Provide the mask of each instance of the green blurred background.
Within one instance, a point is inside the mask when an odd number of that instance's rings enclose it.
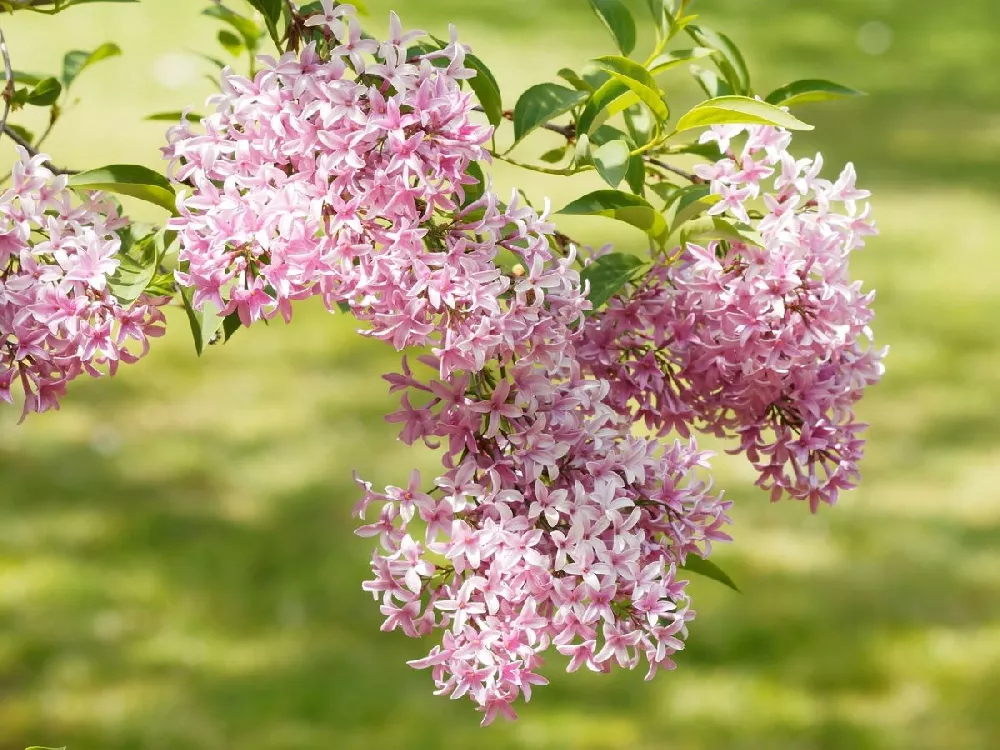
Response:
[[[856,257],[855,275],[878,289],[876,336],[892,346],[886,379],[861,404],[872,426],[863,487],[814,517],[799,503],[768,504],[742,459],[718,458],[718,479],[735,500],[735,542],[717,554],[745,591],[739,596],[707,580],[693,583],[698,615],[678,670],[643,684],[642,674],[561,675],[555,662],[519,722],[479,730],[471,704],[432,697],[430,676],[405,666],[429,646],[378,631],[378,609],[358,586],[367,573],[368,542],[352,536],[353,467],[378,484],[404,481],[412,464],[431,470],[435,458],[400,445],[381,417],[394,405],[378,375],[398,362],[388,347],[353,335],[350,321],[305,304],[291,325],[258,326],[196,361],[182,314],[148,359],[110,380],[75,383],[61,413],[33,417],[21,427],[12,408],[0,414],[0,750],[47,743],[77,750],[362,749],[525,749],[983,750],[1000,747],[1000,339],[1000,268],[992,240],[1000,181],[1000,4],[992,0],[827,0],[700,0],[695,8],[744,47],[758,91],[799,78],[824,77],[871,92],[868,98],[801,109],[817,131],[796,141],[802,155],[821,147],[833,167],[854,159],[864,185],[873,188],[881,235]],[[190,50],[215,51],[216,21],[199,16],[197,0],[147,0],[137,5],[84,5],[53,19],[22,14],[2,20],[16,68],[57,72],[63,51],[116,41],[126,53],[87,72],[75,86],[82,101],[63,120],[47,146],[58,163],[81,167],[131,161],[157,166],[163,124],[140,121],[143,114],[201,104],[212,86],[201,75],[212,70]],[[553,79],[557,68],[611,52],[611,43],[583,0],[376,0],[371,27],[381,33],[393,5],[407,24],[445,35],[449,21],[498,74],[507,107],[527,85]],[[500,180],[561,203],[592,188],[590,180],[550,180],[499,168]],[[580,220],[570,232],[595,243],[636,244],[639,239],[609,222]],[[552,146],[543,132],[521,148],[526,157]],[[679,103],[693,90],[677,75]]]

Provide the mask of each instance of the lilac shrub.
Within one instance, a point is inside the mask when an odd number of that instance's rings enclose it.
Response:
[[[148,337],[162,333],[161,305],[176,294],[188,313],[198,352],[261,320],[292,317],[294,301],[318,295],[330,311],[353,314],[363,335],[382,339],[403,354],[400,370],[384,375],[401,404],[385,418],[399,427],[399,440],[437,450],[437,475],[378,490],[361,477],[357,535],[373,540],[372,578],[364,583],[385,618],[381,629],[433,641],[410,665],[429,671],[438,694],[472,700],[487,725],[543,685],[546,653],[556,652],[571,671],[645,668],[647,679],[673,666],[694,615],[686,584],[693,571],[732,583],[709,559],[715,542],[727,541],[730,503],[713,485],[698,432],[725,438],[751,462],[770,497],[807,500],[813,512],[857,484],[864,440],[853,406],[881,376],[884,351],[872,343],[872,297],[848,273],[849,256],[874,232],[867,192],[856,187],[852,164],[833,181],[822,177],[822,157],[797,159],[789,153],[793,130],[809,128],[788,111],[797,100],[835,97],[851,91],[824,81],[800,81],[756,97],[742,58],[725,36],[695,24],[686,0],[651,0],[656,46],[644,63],[632,59],[636,24],[625,7],[609,0],[590,4],[608,26],[622,54],[598,57],[585,72],[559,71],[566,83],[532,86],[506,111],[491,73],[452,32],[448,42],[404,29],[394,12],[385,41],[367,35],[353,6],[325,0],[304,7],[255,0],[256,17],[215,5],[208,13],[237,30],[254,63],[248,76],[226,67],[205,116],[175,113],[163,151],[170,183],[148,169],[118,165],[78,175],[56,175],[28,138],[0,204],[5,223],[0,241],[0,396],[10,401],[13,377],[22,378],[25,413],[52,407],[76,373],[109,371],[144,354]],[[487,169],[495,158],[557,176],[596,171],[608,184],[553,213],[534,208],[518,189],[505,201],[494,189]],[[641,229],[650,246],[643,255],[584,247],[556,228],[558,215],[604,215]],[[657,77],[700,58],[716,68],[691,67],[708,100],[673,119]],[[173,213],[161,229],[137,232],[92,185],[158,203]],[[539,127],[565,140],[536,163],[514,160],[496,144],[511,119],[515,145]],[[266,30],[278,54],[255,55]],[[685,33],[698,48],[667,49]],[[4,114],[3,132],[25,143]]]

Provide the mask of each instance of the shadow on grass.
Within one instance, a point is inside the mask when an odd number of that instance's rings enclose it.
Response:
[[[968,577],[954,561],[993,550],[993,534],[954,522],[869,519],[845,512],[831,520],[829,532],[842,556],[835,568],[816,571],[777,571],[756,567],[752,558],[735,558],[732,569],[747,593],[737,597],[699,581],[700,613],[678,671],[646,686],[639,675],[557,676],[523,712],[528,729],[566,719],[625,723],[632,735],[594,735],[576,744],[527,735],[521,725],[503,725],[480,733],[469,705],[432,697],[429,676],[404,666],[428,648],[395,634],[379,634],[376,607],[358,587],[366,572],[367,543],[352,536],[343,498],[354,497],[354,486],[335,475],[328,483],[274,498],[266,518],[235,518],[218,501],[226,489],[208,468],[172,478],[169,486],[125,480],[114,461],[69,443],[37,458],[1,454],[0,528],[8,530],[3,556],[7,592],[0,607],[0,685],[13,699],[0,710],[7,749],[41,743],[107,750],[142,748],[336,748],[583,747],[662,747],[656,736],[669,736],[686,748],[894,748],[880,723],[846,715],[840,703],[849,698],[881,701],[907,681],[878,653],[886,644],[931,629],[970,633],[1000,620],[1000,583]],[[932,669],[928,677],[935,712],[898,730],[919,744],[921,722],[931,737],[962,726],[953,748],[986,748],[985,739],[1000,727],[983,702],[996,677],[971,678],[952,685]],[[684,691],[715,674],[798,694],[814,705],[809,722],[788,722],[777,708],[750,721],[720,705],[714,720],[693,719],[680,709]],[[65,466],[74,467],[73,483],[99,489],[82,507],[57,474]],[[757,522],[760,498],[747,498],[749,524]]]

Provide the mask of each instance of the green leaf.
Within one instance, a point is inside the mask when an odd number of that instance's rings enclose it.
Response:
[[[192,305],[193,287],[181,287],[180,291],[183,305],[188,318],[195,345],[196,352],[200,357],[213,340],[220,329],[225,324],[225,319],[219,315],[218,311],[211,302],[206,301],[201,312],[197,310]]]
[[[535,129],[555,118],[567,112],[586,98],[585,93],[552,83],[542,83],[531,87],[520,96],[515,106],[513,120],[515,145]]]
[[[806,79],[793,82],[772,91],[765,99],[768,103],[778,106],[789,106],[807,103],[824,101],[855,96],[865,96],[865,92],[849,88],[826,80],[816,79]]]
[[[679,119],[676,125],[676,132],[717,124],[766,125],[773,125],[792,130],[811,130],[812,126],[803,122],[781,109],[765,102],[747,97],[731,95],[712,99],[697,105]]]
[[[75,79],[87,68],[96,63],[109,58],[121,55],[121,48],[116,44],[108,42],[90,52],[78,50],[74,50],[66,53],[63,60],[62,85],[68,89]]]
[[[652,112],[661,121],[666,121],[669,117],[669,110],[665,101],[650,73],[640,64],[623,57],[613,56],[603,56],[594,61],[608,72],[617,80],[627,86]]]
[[[675,233],[679,227],[689,220],[701,214],[718,201],[719,197],[712,194],[710,186],[706,184],[695,184],[679,188],[673,192],[667,206],[671,234]]]
[[[19,125],[8,122],[5,127],[14,132],[24,140],[29,143],[33,143],[35,139],[33,132]]]
[[[127,228],[118,232],[122,242],[118,255],[119,266],[108,280],[108,287],[113,295],[122,303],[128,305],[133,303],[145,292],[158,296],[174,293],[174,278],[172,273],[164,273],[159,269],[169,248],[177,238],[177,232],[165,229],[160,229],[150,232],[139,238],[134,237],[137,231],[142,231],[139,224],[132,224]]]
[[[730,576],[715,563],[707,559],[702,558],[697,555],[689,554],[684,565],[678,566],[682,569],[711,579],[721,583],[739,593],[742,593]]]
[[[645,161],[639,153],[630,157],[625,178],[632,192],[641,196],[644,194],[645,184]]]
[[[203,117],[203,115],[189,112],[185,114],[183,111],[170,111],[166,112],[154,113],[143,118],[148,121],[162,121],[179,122],[183,117],[189,122],[199,122]]]
[[[539,157],[541,161],[550,164],[555,164],[561,162],[566,156],[568,148],[568,143],[545,152]]]
[[[562,68],[556,74],[565,80],[572,86],[579,91],[590,93],[594,91],[595,87],[589,82],[580,76],[574,71],[568,68]]]
[[[588,299],[592,302],[594,312],[602,307],[634,277],[638,269],[645,265],[641,259],[633,255],[622,253],[611,253],[599,257],[583,269],[580,274],[581,283],[589,282]]]
[[[281,34],[279,33],[278,24],[281,18],[282,12],[284,6],[281,0],[248,0],[249,4],[259,11],[264,19],[268,32],[277,49],[281,50]]]
[[[492,73],[482,60],[471,54],[466,54],[465,63],[476,72],[476,76],[468,80],[469,84],[483,108],[490,123],[495,126],[499,125],[503,118],[501,95],[498,83]]]
[[[476,75],[467,81],[483,108],[488,120],[492,125],[497,126],[503,120],[502,100],[498,82],[486,64],[475,55],[468,53],[465,58],[466,65],[475,71]],[[434,36],[430,36],[437,46],[430,45],[426,43],[419,43],[407,50],[406,58],[411,58],[413,51],[421,55],[444,48],[448,43]],[[433,60],[433,64],[439,64],[438,60]],[[441,63],[447,64],[442,58]]]
[[[34,86],[32,90],[28,92],[25,100],[27,104],[31,104],[37,106],[50,106],[57,101],[62,91],[62,86],[58,79],[52,77],[44,79]]]
[[[630,146],[623,140],[612,140],[602,145],[593,152],[592,157],[593,162],[600,176],[613,188],[617,188],[627,173],[630,157]]]
[[[237,331],[244,327],[237,311],[235,310],[224,318],[222,327],[223,339],[227,343]]]
[[[646,4],[653,18],[657,31],[662,34],[666,31],[667,25],[664,3],[663,0],[646,0]]]
[[[705,47],[697,47],[689,49],[681,49],[663,53],[657,56],[646,66],[651,75],[655,76],[688,62],[709,56],[713,53],[712,49]]]
[[[465,199],[462,205],[466,206],[480,199],[483,195],[485,191],[486,178],[481,167],[478,162],[472,161],[467,168],[467,172],[477,180],[475,183],[463,186],[465,194]]]
[[[23,71],[13,70],[13,81],[17,83],[22,83],[28,85],[35,85],[48,76],[41,74],[30,73]],[[1,70],[0,71],[0,80],[6,80],[6,72]]]
[[[591,7],[613,36],[619,49],[623,55],[630,55],[635,48],[636,38],[636,28],[634,20],[627,7],[619,0],[590,0]]]
[[[108,283],[109,290],[121,303],[126,305],[130,304],[140,297],[152,280],[157,268],[152,262],[144,264],[129,255],[120,257],[120,263],[114,274],[109,278]]]
[[[723,74],[735,93],[745,95],[751,93],[749,73],[744,58],[734,43],[725,35],[703,26],[687,25],[686,32],[700,45],[710,47],[718,52],[715,59],[718,68]]]
[[[623,140],[628,141],[628,136],[624,132],[617,128],[604,124],[592,131],[589,136],[591,144],[595,146],[602,146],[607,143],[614,140]]]
[[[680,189],[678,186],[668,182],[658,182],[649,186],[649,189],[662,200],[663,200],[666,208],[674,199],[676,194]]]
[[[606,119],[629,107],[639,103],[639,97],[631,91],[626,84],[616,79],[611,78],[599,87],[589,98],[577,122],[578,133],[583,134],[589,133],[600,120]]]
[[[239,57],[242,53],[244,49],[244,44],[241,38],[229,30],[223,29],[217,33],[217,38],[222,47],[230,54],[235,57]]]
[[[236,13],[221,5],[214,5],[201,12],[205,15],[216,18],[230,25],[242,38],[245,47],[252,52],[256,50],[261,36],[261,29],[250,19]]]
[[[587,133],[579,134],[573,147],[573,157],[572,162],[574,166],[591,164],[591,142]]]
[[[120,263],[114,274],[109,279],[109,289],[116,298],[124,304],[131,304],[145,292],[150,291],[153,286],[157,286],[154,295],[173,293],[173,275],[160,273],[160,267],[169,246],[176,238],[176,232],[160,229],[133,241],[133,233],[119,233],[122,238],[122,247],[118,257]],[[129,230],[135,229],[138,225],[132,224]]]
[[[69,179],[69,186],[78,189],[101,190],[137,198],[165,208],[176,215],[176,202],[174,190],[169,181],[159,173],[141,165],[108,165],[103,167],[73,175]]]
[[[733,94],[733,90],[729,83],[721,77],[714,71],[706,69],[695,65],[691,65],[690,69],[695,80],[709,98],[715,98]]]
[[[688,242],[706,242],[714,240],[723,240],[729,242],[735,242],[763,247],[763,238],[751,227],[743,223],[730,221],[720,216],[704,216],[689,220],[677,228],[680,236],[680,244],[684,245]]]
[[[610,75],[604,70],[595,65],[593,62],[588,62],[582,72],[581,77],[589,86],[590,90],[595,91],[611,79]]]
[[[651,140],[655,131],[655,123],[648,109],[638,104],[625,109],[623,115],[626,127],[633,142],[636,146],[643,146]]]
[[[615,190],[599,190],[576,199],[559,211],[560,214],[575,215],[604,216],[627,223],[640,229],[656,239],[665,235],[667,227],[665,218],[641,197]]]

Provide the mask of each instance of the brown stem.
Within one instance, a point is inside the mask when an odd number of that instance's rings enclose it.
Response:
[[[661,160],[651,156],[647,156],[643,159],[648,163],[684,178],[693,184],[704,184],[706,181],[702,178]]]
[[[4,102],[3,114],[0,118],[0,130],[5,130],[8,116],[10,111],[11,103],[11,99],[14,94],[14,76],[11,62],[5,38],[3,34],[2,28],[0,28],[0,54],[2,54],[6,80],[2,95]]]
[[[4,124],[2,130],[3,134],[7,135],[9,138],[26,150],[31,157],[39,156],[38,150],[9,126]],[[70,175],[78,173],[78,170],[74,170],[58,167],[47,160],[44,164],[49,170],[55,174],[65,174]]]

